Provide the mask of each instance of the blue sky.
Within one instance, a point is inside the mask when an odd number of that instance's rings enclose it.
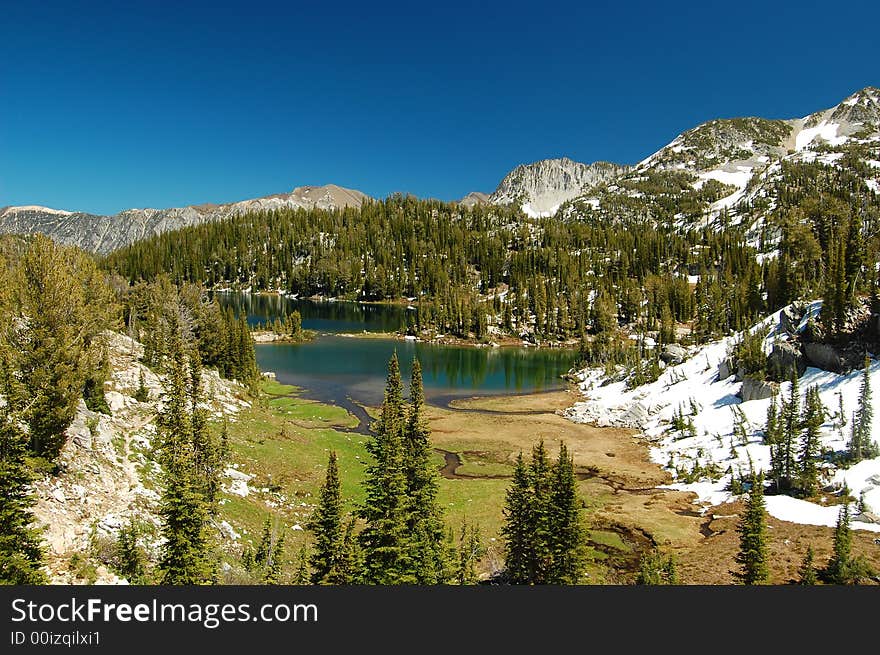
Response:
[[[338,183],[381,198],[397,190],[449,201],[475,189],[490,192],[515,165],[550,157],[635,163],[701,121],[744,114],[786,119],[827,107],[866,85],[880,86],[880,3],[859,1],[836,5],[802,2],[595,3],[514,1],[491,3],[270,3],[134,2],[123,10],[115,3],[4,2],[0,24],[0,205],[37,204],[106,214],[130,207],[162,207],[237,200],[286,191],[303,184]]]

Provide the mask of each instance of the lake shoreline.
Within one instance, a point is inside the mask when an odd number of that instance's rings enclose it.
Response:
[[[365,330],[361,333],[346,332],[342,333],[332,333],[335,336],[358,339],[391,339],[400,341],[471,348],[520,348],[536,350],[576,350],[578,346],[577,341],[561,342],[535,343],[511,337],[497,337],[487,342],[474,339],[465,339],[458,337],[447,336],[429,337],[420,337],[412,335],[405,335],[398,332],[373,332]]]
[[[405,334],[399,330],[389,331],[368,331],[362,332],[341,332],[332,334],[349,338],[378,339],[393,339],[401,341],[414,341],[420,343],[477,348],[525,348],[539,350],[576,350],[579,346],[578,340],[554,341],[529,340],[510,335],[495,334],[488,338],[464,337],[445,335],[439,335],[431,337]],[[303,297],[278,290],[263,290],[257,291],[224,288],[212,290],[216,293],[232,294],[236,293],[253,297],[281,298],[296,302],[308,302],[320,305],[346,304],[364,307],[385,307],[399,310],[414,309],[418,302],[415,298],[403,298],[391,300],[359,300],[316,295]],[[297,343],[291,340],[285,341],[278,339],[263,339],[258,343]]]

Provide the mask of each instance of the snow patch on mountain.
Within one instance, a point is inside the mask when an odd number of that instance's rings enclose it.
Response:
[[[797,134],[795,142],[795,149],[799,151],[805,149],[817,137],[835,146],[841,145],[847,141],[846,136],[838,136],[838,132],[840,125],[833,123],[829,123],[823,120],[816,127],[803,129]]]
[[[719,367],[742,336],[738,334],[691,350],[687,359],[679,365],[667,367],[655,382],[631,389],[622,381],[607,384],[603,370],[587,369],[578,373],[579,387],[587,398],[565,411],[566,417],[576,422],[637,429],[650,444],[650,459],[674,473],[713,466],[719,471],[713,479],[705,475],[693,483],[678,479],[668,487],[694,492],[705,509],[734,498],[728,488],[732,475],[748,472],[750,466],[766,471],[770,469],[770,447],[763,443],[763,430],[770,399],[743,401],[740,395],[743,382],[732,375],[720,380]],[[862,377],[861,371],[840,375],[808,367],[799,381],[802,399],[807,387],[817,385],[823,402],[830,413],[836,411],[842,398],[845,415],[851,418],[856,409]],[[825,489],[840,489],[846,484],[855,498],[862,493],[868,506],[880,510],[880,457],[843,470],[823,467]],[[782,520],[821,525],[834,525],[839,508],[780,496],[767,497],[768,513]],[[830,417],[822,427],[821,445],[836,452],[847,448],[849,431],[838,429]],[[788,337],[777,312],[750,329],[770,328],[763,347],[768,354],[776,341],[786,341]],[[684,434],[671,428],[673,415],[682,411],[694,425],[693,434]],[[852,527],[880,532],[880,525],[855,512]],[[880,361],[874,360],[869,368],[872,388],[880,388]],[[790,382],[779,384],[781,398],[790,394]],[[880,394],[874,393],[874,416],[880,415]],[[745,440],[735,429],[739,414],[745,429]],[[808,315],[814,315],[822,304],[818,300],[808,306]]]

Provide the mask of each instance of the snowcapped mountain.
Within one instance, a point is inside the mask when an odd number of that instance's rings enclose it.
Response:
[[[518,204],[526,214],[534,218],[539,217],[553,216],[562,204],[584,194],[589,189],[608,180],[613,179],[627,171],[628,167],[606,162],[598,162],[591,164],[583,164],[566,158],[542,160],[531,164],[518,166],[503,179],[496,190],[489,198],[491,204]]]
[[[868,87],[850,96],[834,107],[799,118],[784,120],[770,120],[756,117],[713,120],[685,132],[627,172],[576,198],[564,209],[562,216],[569,219],[638,221],[645,220],[686,228],[698,225],[742,224],[751,242],[770,252],[775,247],[774,235],[765,231],[765,219],[779,207],[781,194],[787,189],[804,187],[798,177],[818,181],[824,176],[843,177],[853,196],[851,206],[859,206],[863,198],[876,203],[880,185],[880,89]]]
[[[225,204],[207,204],[167,209],[130,209],[111,216],[65,211],[38,206],[13,206],[0,208],[0,233],[14,233],[25,234],[41,232],[61,243],[75,245],[91,252],[106,253],[145,237],[171,230],[206,222],[217,221],[251,211],[291,208],[320,209],[329,210],[347,207],[359,207],[368,196],[359,191],[331,184],[322,186],[300,186],[289,193]]]

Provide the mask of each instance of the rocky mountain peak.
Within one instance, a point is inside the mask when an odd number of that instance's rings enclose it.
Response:
[[[585,193],[591,188],[614,178],[627,171],[628,167],[606,162],[597,162],[590,164],[585,164],[564,158],[548,159],[518,166],[503,179],[496,190],[489,198],[489,202],[496,204],[519,204],[525,213],[533,217],[554,215],[562,204]]]

